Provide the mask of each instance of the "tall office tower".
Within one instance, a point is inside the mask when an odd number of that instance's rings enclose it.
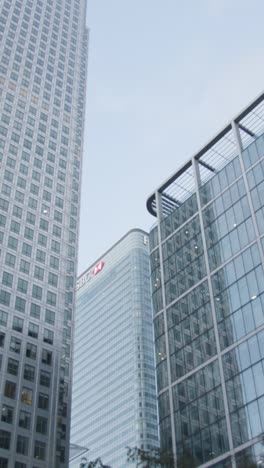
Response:
[[[77,243],[78,233],[80,176],[86,75],[87,31],[85,27],[85,0],[0,0],[0,240],[1,244],[0,267],[0,466],[14,468],[68,467],[69,424],[71,391],[72,324],[74,311]]]
[[[152,320],[148,234],[138,229],[134,229],[128,233],[80,276],[77,285],[77,299],[74,350],[73,396],[71,442],[89,448],[87,459],[93,460],[100,456],[104,464],[116,468],[127,466],[126,457],[126,447],[135,447],[147,449],[158,446],[158,432]],[[79,459],[69,466],[79,467]]]
[[[231,122],[213,139],[164,183],[156,191],[147,201],[148,211],[157,217],[157,224],[152,230],[150,236],[151,266],[157,364],[157,374],[161,444],[163,448],[173,451],[179,461],[185,458],[191,466],[215,467],[219,468],[252,466],[249,461],[264,467],[264,446],[259,442],[264,430],[264,278],[263,270],[264,254],[264,94],[263,94]]]

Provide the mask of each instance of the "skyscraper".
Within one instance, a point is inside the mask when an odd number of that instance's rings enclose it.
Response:
[[[72,331],[75,295],[76,264],[79,212],[80,181],[88,35],[85,25],[86,9],[85,0],[0,0],[0,239],[1,245],[0,266],[0,467],[20,468],[63,467],[68,465],[69,426],[71,393]]]
[[[131,230],[80,276],[77,283],[77,296],[73,385],[73,397],[71,443],[89,448],[87,458],[92,461],[101,456],[103,463],[114,468],[122,468],[127,465],[126,460],[127,447],[147,449],[158,446],[157,412],[152,321],[148,235],[139,229]],[[80,462],[76,460],[71,466],[78,467]]]
[[[147,201],[148,211],[157,217],[157,223],[150,233],[151,266],[154,313],[161,447],[175,452],[178,461],[187,457],[192,466],[215,467],[220,468],[248,466],[245,462],[264,463],[264,450],[261,441],[264,427],[264,195],[264,93],[232,121],[201,150],[156,190]]]

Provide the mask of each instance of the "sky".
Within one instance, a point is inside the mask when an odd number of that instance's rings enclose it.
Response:
[[[83,160],[79,260],[79,274],[85,270],[113,244],[129,230],[136,227],[149,231],[155,220],[146,210],[146,201],[149,195],[183,163],[197,151],[264,89],[264,37],[263,30],[264,0],[162,0],[87,0],[87,25],[90,31],[87,86],[87,96]]]

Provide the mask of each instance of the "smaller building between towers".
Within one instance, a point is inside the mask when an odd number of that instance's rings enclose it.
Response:
[[[153,338],[152,308],[151,301],[148,235],[142,230],[132,229],[79,277],[77,284],[77,302],[75,335],[73,389],[71,443],[90,449],[85,455],[90,461],[100,457],[104,464],[116,468],[124,468],[127,464],[126,459],[127,447],[136,447],[147,450],[158,446],[157,412]],[[71,468],[79,467],[81,457],[77,458],[70,463]]]

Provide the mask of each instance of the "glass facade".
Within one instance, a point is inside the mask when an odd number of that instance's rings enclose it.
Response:
[[[114,468],[123,468],[126,464],[126,447],[137,447],[147,450],[153,447],[158,447],[158,434],[156,392],[151,298],[148,236],[145,232],[137,229],[131,231],[102,256],[100,260],[83,274],[77,282],[77,301],[75,333],[71,443],[89,448],[87,458],[92,461],[101,456],[103,463]],[[78,459],[69,466],[79,467],[80,460]]]
[[[72,332],[74,313],[80,185],[80,179],[88,38],[85,24],[86,8],[84,0],[37,0],[2,0],[0,6],[0,245],[0,466],[25,468],[64,467],[68,466],[70,408],[71,404]]]
[[[262,439],[264,432],[264,239],[264,144],[263,129],[256,134],[239,124],[240,120],[235,120],[223,132],[171,179],[171,193],[167,182],[152,197],[151,213],[155,208],[158,221],[150,233],[151,271],[154,317],[161,446],[174,452],[179,462],[191,454],[193,466],[206,466],[222,468],[252,466],[264,466],[264,449]],[[193,191],[180,200],[175,194],[181,195],[178,183],[189,175],[193,180]],[[224,162],[216,169],[207,154],[220,154],[219,144]],[[232,157],[225,157],[224,138],[234,142]],[[251,136],[251,141],[244,144],[243,139],[244,133]],[[207,178],[202,177],[207,169]]]

